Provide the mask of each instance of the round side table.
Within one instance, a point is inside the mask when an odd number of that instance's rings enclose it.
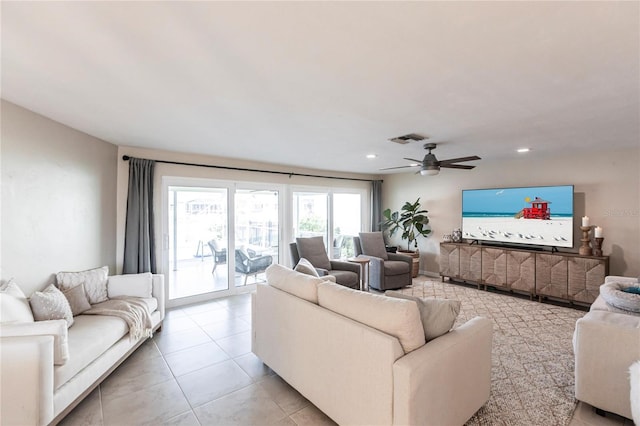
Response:
[[[352,258],[348,258],[347,261],[359,264],[360,268],[360,283],[359,283],[361,291],[368,291],[369,276],[370,270],[370,259],[366,258],[354,257]]]

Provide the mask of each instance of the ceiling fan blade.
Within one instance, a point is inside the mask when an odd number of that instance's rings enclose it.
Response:
[[[381,170],[391,170],[395,169],[410,168],[418,167],[420,165],[408,165],[406,166],[391,167],[378,169]]]
[[[468,156],[470,157],[465,157],[449,159],[440,161],[440,165],[450,164],[454,163],[470,161],[476,160],[480,160],[481,158],[477,156]]]
[[[419,163],[421,164],[423,161],[424,160],[420,160],[408,158],[403,158],[406,160],[414,162]]]
[[[445,168],[462,169],[469,170],[475,168],[475,166],[464,165],[454,164],[442,164],[441,162],[440,167]]]

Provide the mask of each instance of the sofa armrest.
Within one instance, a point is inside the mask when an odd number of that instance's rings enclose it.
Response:
[[[638,278],[633,277],[613,276],[606,276],[605,279],[605,284],[607,283],[616,282],[626,284],[633,284],[638,283]]]
[[[360,265],[356,263],[352,262],[335,260],[330,260],[331,268],[333,270],[350,271],[360,275]]]
[[[605,311],[591,311],[577,321],[574,336],[575,370],[575,398],[601,409],[618,414],[627,418],[631,418],[630,396],[629,368],[634,362],[640,359],[640,316],[629,315]]]
[[[394,399],[394,425],[442,425],[464,424],[489,398],[491,382],[491,359],[493,328],[492,322],[488,318],[476,317],[451,331],[429,342],[420,348],[397,360],[393,367]],[[451,407],[451,401],[455,401],[455,407],[448,409],[444,407]]]
[[[53,358],[52,365],[63,365],[69,360],[68,335],[67,321],[62,319],[60,320],[52,320],[18,323],[10,323],[0,325],[0,337],[4,343],[4,338],[15,337],[24,337],[25,339],[43,336],[51,336],[54,342],[53,349]]]
[[[362,258],[366,258],[370,260],[369,267],[370,267],[369,272],[369,283],[373,282],[384,283],[384,260],[380,258],[372,256],[362,254],[357,257]]]
[[[390,260],[397,261],[403,261],[408,263],[411,269],[413,263],[413,259],[411,256],[398,253],[387,253],[389,261]]]
[[[153,297],[157,299],[158,303],[158,310],[161,316],[161,322],[165,316],[165,297],[164,274],[153,274],[152,281],[152,293]]]
[[[0,337],[1,346],[0,367],[0,387],[2,394],[0,401],[0,424],[7,425],[47,425],[53,420],[54,408],[53,396],[54,388],[53,359],[54,338],[50,336],[31,336],[27,337]]]

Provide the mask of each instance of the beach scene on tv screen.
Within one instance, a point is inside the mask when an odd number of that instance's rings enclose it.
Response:
[[[552,187],[538,187],[467,190],[463,190],[462,221],[463,238],[500,242],[565,247],[573,247],[573,186],[554,186]]]

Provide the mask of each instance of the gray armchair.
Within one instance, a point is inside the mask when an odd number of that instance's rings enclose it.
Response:
[[[359,264],[329,259],[325,247],[324,242],[322,237],[312,237],[310,238],[297,238],[295,243],[290,243],[290,248],[292,260],[294,266],[298,263],[301,257],[307,259],[315,268],[320,276],[331,275],[335,277],[337,284],[356,289],[359,289],[360,273],[360,268]]]
[[[382,291],[404,287],[412,284],[412,264],[413,260],[410,256],[394,253],[387,253],[382,233],[380,232],[368,232],[364,233],[359,233],[359,237],[354,237],[354,244],[356,256],[361,257],[366,257],[370,259],[370,267],[369,286],[377,290]]]

